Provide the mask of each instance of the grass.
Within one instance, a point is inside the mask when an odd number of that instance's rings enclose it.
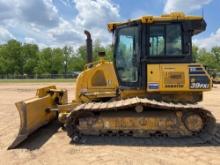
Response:
[[[51,83],[55,82],[53,83],[64,82],[75,82],[75,79],[0,79],[0,83],[40,83],[45,82],[45,83],[49,82],[47,83]]]

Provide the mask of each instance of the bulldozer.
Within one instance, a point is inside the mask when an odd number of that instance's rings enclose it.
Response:
[[[203,99],[203,92],[212,90],[212,82],[208,73],[202,65],[197,63],[193,63],[192,54],[192,37],[206,30],[206,23],[203,17],[186,15],[181,12],[173,12],[175,13],[166,14],[159,16],[143,16],[137,19],[130,20],[123,22],[112,22],[107,25],[108,29],[113,35],[113,61],[109,61],[105,60],[105,52],[99,52],[99,61],[93,61],[92,48],[92,39],[89,31],[85,31],[86,38],[87,58],[87,63],[84,69],[76,79],[75,98],[72,102],[68,102],[67,89],[60,89],[55,86],[50,86],[37,89],[35,97],[16,103],[17,109],[20,115],[20,129],[18,135],[14,141],[9,147],[9,149],[15,148],[32,134],[36,130],[54,120],[59,120],[65,129],[72,142],[76,143],[80,143],[82,139],[88,136],[128,136],[147,139],[157,137],[164,137],[174,139],[181,139],[188,140],[193,143],[206,143],[215,135],[216,120],[211,112],[197,104]]]
[[[220,71],[219,73],[217,69],[215,69],[207,68],[207,70],[210,76],[211,76],[212,82],[214,84],[220,84]]]

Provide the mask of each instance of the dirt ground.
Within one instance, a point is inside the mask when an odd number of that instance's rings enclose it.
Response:
[[[220,165],[220,145],[184,146],[143,146],[135,143],[135,140],[133,143],[125,145],[120,145],[120,143],[114,144],[88,145],[80,145],[70,144],[70,139],[62,129],[61,129],[56,122],[42,128],[34,134],[22,145],[17,149],[11,150],[7,150],[7,148],[16,136],[18,132],[20,122],[19,120],[19,116],[14,105],[15,102],[31,97],[35,94],[35,90],[39,87],[49,85],[45,83],[0,83],[0,165],[16,164],[20,164],[24,165],[29,164],[33,165],[68,164],[116,164],[125,165],[157,164],[161,165],[168,164],[166,165],[175,164],[201,164]],[[212,92],[205,93],[204,100],[201,104],[213,112],[220,124],[220,85],[214,88]],[[63,88],[67,88],[69,93],[69,100],[72,100],[74,93],[74,88],[72,83],[56,83],[57,86]]]

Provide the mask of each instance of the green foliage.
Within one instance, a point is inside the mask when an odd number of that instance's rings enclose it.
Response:
[[[74,52],[72,47],[65,46],[63,49],[59,48],[49,48],[39,49],[38,45],[34,44],[26,44],[28,43],[23,44],[15,40],[9,40],[6,44],[0,45],[0,75],[7,75],[7,77],[11,75],[19,75],[23,76],[28,75],[33,75],[33,76],[45,74],[71,74],[75,71],[79,71],[83,70],[84,66],[86,63],[86,46],[84,45],[81,46]],[[111,46],[107,46],[105,47],[101,46],[100,41],[96,40],[94,43],[93,50],[94,60],[98,60],[98,51],[106,51],[106,59],[111,60],[112,58],[112,53]]]
[[[217,67],[217,63],[214,56],[211,52],[207,52],[205,49],[201,49],[200,51],[199,49],[198,62],[203,64],[207,66],[209,68],[213,69]]]
[[[203,65],[208,67],[210,69],[214,69],[218,71],[220,71],[220,47],[214,47],[210,50],[212,51],[207,51],[207,50],[203,48],[204,49],[199,49],[198,47],[194,46],[193,47],[192,52],[193,58],[195,62],[203,64]]]
[[[83,70],[84,66],[86,63],[86,46],[80,46],[77,51],[76,54],[75,53],[73,57],[72,57],[70,62],[72,63],[70,64],[73,70],[78,71],[79,71]]]
[[[33,44],[24,44],[21,51],[25,61],[24,62],[24,73],[29,74],[29,75],[34,74],[37,67],[38,55],[39,49],[37,45]]]
[[[21,52],[21,47],[22,47],[21,43],[15,40],[9,40],[7,44],[3,45],[1,45],[0,50],[1,67],[1,72],[7,74],[23,74],[24,58],[23,54]]]
[[[198,52],[199,48],[197,46],[193,45],[192,50],[192,57],[194,62],[197,62]]]
[[[215,64],[216,62],[215,67],[214,69],[218,69],[216,70],[220,71],[220,47],[213,47],[211,51],[211,52],[213,55],[215,59]]]

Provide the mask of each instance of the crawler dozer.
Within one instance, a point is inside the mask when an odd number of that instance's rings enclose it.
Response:
[[[212,69],[208,68],[207,70],[211,77],[213,85],[214,84],[220,84],[220,74],[216,69]]]
[[[76,81],[75,98],[72,102],[68,103],[66,90],[51,86],[38,89],[35,97],[16,104],[21,120],[20,130],[16,139],[9,148],[14,148],[27,138],[33,132],[44,125],[55,119],[59,120],[63,125],[72,142],[80,143],[82,139],[91,136],[124,136],[141,137],[146,139],[159,136],[174,139],[182,139],[188,140],[193,143],[205,143],[211,139],[214,135],[216,122],[211,112],[200,106],[197,103],[203,100],[203,92],[211,90],[212,82],[209,75],[203,66],[197,63],[193,63],[192,54],[192,37],[200,33],[206,29],[206,24],[203,17],[195,16],[188,16],[180,12],[177,12],[159,16],[144,16],[138,19],[130,20],[123,22],[114,22],[108,24],[108,29],[113,35],[114,58],[112,62],[105,60],[105,52],[99,52],[100,60],[92,62],[92,40],[89,32],[85,30],[87,47],[87,63],[84,69],[78,77]]]

